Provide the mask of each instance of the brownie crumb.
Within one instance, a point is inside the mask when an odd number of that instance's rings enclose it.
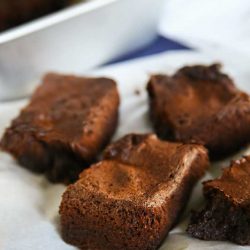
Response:
[[[142,93],[141,92],[139,89],[135,89],[134,94],[138,96]]]

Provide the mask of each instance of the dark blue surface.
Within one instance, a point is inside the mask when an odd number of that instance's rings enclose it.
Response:
[[[124,61],[133,59],[137,58],[151,55],[155,54],[172,50],[180,50],[191,49],[181,44],[169,39],[167,39],[161,36],[158,36],[151,44],[145,47],[126,55],[120,57],[108,63],[109,64],[111,64]]]

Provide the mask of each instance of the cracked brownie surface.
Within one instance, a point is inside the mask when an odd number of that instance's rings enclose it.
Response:
[[[83,249],[157,249],[168,233],[178,218],[186,203],[194,185],[203,174],[208,166],[208,159],[206,149],[198,145],[186,145],[179,143],[170,143],[159,140],[155,135],[151,134],[144,135],[130,134],[110,145],[105,151],[102,161],[92,166],[81,173],[80,178],[76,183],[69,186],[63,196],[60,208],[62,235],[64,240]]]
[[[168,140],[184,142],[192,142],[201,144],[208,148],[212,158],[221,158],[234,152],[249,142],[250,134],[250,100],[249,95],[237,89],[232,80],[225,74],[220,71],[220,66],[216,64],[208,66],[204,66],[200,65],[183,67],[172,76],[162,75],[153,75],[148,84],[148,91],[150,103],[150,111],[151,117],[156,133],[162,138]]]
[[[116,84],[113,80],[105,78],[87,78],[54,74],[48,74],[44,79],[42,85],[38,87],[33,95],[29,104],[22,110],[17,118],[13,120],[11,125],[5,132],[1,141],[1,148],[14,156],[20,164],[33,171],[40,173],[45,173],[50,180],[54,182],[63,182],[68,183],[74,181],[82,170],[95,160],[97,155],[101,150],[109,141],[116,128],[118,115],[119,97]]]

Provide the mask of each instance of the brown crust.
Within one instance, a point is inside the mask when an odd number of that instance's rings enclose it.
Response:
[[[248,95],[237,89],[230,78],[226,75],[220,72],[220,65],[203,66],[199,65],[185,67],[176,72],[172,77],[161,75],[155,75],[151,77],[147,87],[150,100],[150,111],[152,122],[157,133],[161,138],[175,141],[192,142],[204,145],[208,148],[212,158],[219,158],[234,152],[244,145],[249,142],[250,132],[250,99]]]
[[[203,174],[208,165],[207,151],[201,146],[195,145],[185,145],[165,142],[158,140],[156,136],[151,134],[145,135],[132,134],[126,136],[109,146],[104,154],[104,160],[81,173],[79,181],[69,186],[63,196],[60,209],[63,240],[84,249],[127,249],[157,249],[166,236],[168,232],[174,224],[185,205],[194,184]]]
[[[82,169],[94,161],[97,155],[109,141],[115,130],[117,123],[119,99],[116,83],[110,79],[104,78],[84,78],[54,74],[50,74],[44,77],[43,83],[35,92],[32,97],[29,105],[22,110],[20,114],[6,131],[1,141],[1,148],[10,153],[17,159],[20,164],[33,171],[40,173],[45,173],[50,180],[54,182],[63,182],[67,183],[75,180]]]
[[[250,175],[250,156],[232,162],[230,167],[225,168],[221,177],[204,183],[204,194],[207,201],[205,208],[198,212],[193,212],[187,231],[191,235],[194,237],[205,240],[228,240],[241,245],[250,245],[250,189],[249,185]]]

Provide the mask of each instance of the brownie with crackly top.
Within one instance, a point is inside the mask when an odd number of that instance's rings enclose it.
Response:
[[[157,249],[177,220],[187,201],[193,186],[204,173],[208,165],[207,151],[203,146],[177,143],[171,143],[159,140],[155,135],[151,134],[142,135],[130,134],[110,145],[104,152],[103,160],[82,172],[78,181],[68,187],[63,196],[60,208],[62,235],[65,241],[82,249],[100,249],[104,250],[113,249],[127,250],[138,249]]]
[[[218,64],[214,64],[209,66],[197,65],[184,67],[179,70],[172,76],[164,75],[153,75],[150,80],[147,87],[150,101],[150,116],[156,132],[163,139],[188,143],[191,142],[201,144],[208,148],[211,158],[216,159],[229,155],[233,153],[249,142],[250,134],[250,99],[248,94],[241,91],[237,88],[230,77],[222,73]]]
[[[119,99],[116,83],[112,80],[107,78],[88,78],[55,74],[52,73],[45,76],[42,84],[34,93],[29,104],[22,110],[17,118],[13,120],[11,125],[5,132],[1,141],[1,148],[14,156],[21,165],[35,172],[44,173],[51,181],[69,183],[77,179],[80,172],[86,167],[95,161],[98,154],[105,146],[109,141],[117,126]]]
[[[0,31],[2,31],[24,23],[48,14],[63,8],[69,4],[69,0],[0,0]]]

